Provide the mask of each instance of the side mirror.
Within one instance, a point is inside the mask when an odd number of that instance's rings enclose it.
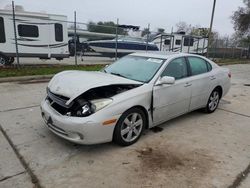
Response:
[[[156,85],[170,84],[171,85],[175,83],[175,78],[174,77],[164,76],[160,78],[156,83]]]

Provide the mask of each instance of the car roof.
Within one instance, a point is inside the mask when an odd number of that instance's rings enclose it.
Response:
[[[176,57],[189,56],[197,56],[199,55],[185,53],[177,52],[162,52],[158,51],[160,52],[137,52],[129,55],[135,56],[146,57],[156,58],[163,59],[167,59]]]

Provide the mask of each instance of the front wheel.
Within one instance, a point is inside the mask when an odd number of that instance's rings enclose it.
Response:
[[[205,107],[205,111],[208,113],[211,113],[215,111],[217,108],[219,104],[220,98],[220,94],[218,90],[216,89],[214,90],[213,90],[209,97],[206,108]]]
[[[116,143],[122,146],[127,146],[131,145],[137,141],[140,137],[145,127],[146,121],[146,117],[144,113],[141,109],[137,108],[133,108],[123,113],[123,114],[118,121],[114,131],[113,140]]]

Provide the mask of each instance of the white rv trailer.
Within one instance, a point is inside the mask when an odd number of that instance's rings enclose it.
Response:
[[[68,47],[68,38],[67,21],[67,17],[63,15],[57,15],[51,14],[39,13],[20,11],[16,11],[15,14],[16,25],[17,41],[18,47],[19,57],[35,57],[47,59],[54,58],[59,59],[59,60],[69,56]],[[15,38],[12,11],[8,10],[0,10],[0,63],[5,64],[11,64],[16,56]]]
[[[185,33],[183,32],[178,32],[180,33],[166,34],[161,34],[154,37],[153,41],[158,47],[160,51],[167,51],[180,52],[198,54],[203,54],[207,53],[208,39],[207,37],[196,36],[190,35],[185,35]]]

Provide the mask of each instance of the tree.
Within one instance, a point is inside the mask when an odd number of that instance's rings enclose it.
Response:
[[[210,28],[202,28],[198,26],[194,26],[196,27],[192,27],[191,32],[190,34],[193,35],[205,37],[208,37],[209,29]]]
[[[240,42],[248,45],[248,59],[250,55],[250,0],[243,0],[245,7],[239,7],[237,11],[236,10],[232,16],[232,20],[234,25],[235,32],[236,31],[235,35],[238,35]]]
[[[179,32],[185,32],[186,34],[190,34],[192,29],[192,28],[191,24],[187,24],[186,22],[181,21],[177,23],[176,26],[176,31]]]
[[[116,33],[116,24],[113,22],[112,21],[102,22],[101,21],[97,23],[93,22],[90,21],[87,26],[87,30],[91,32],[105,33],[114,34]],[[118,27],[118,34],[123,34],[123,35],[127,33],[126,30],[123,29]]]
[[[161,34],[165,32],[165,29],[163,28],[158,28],[157,31],[160,35]]]

